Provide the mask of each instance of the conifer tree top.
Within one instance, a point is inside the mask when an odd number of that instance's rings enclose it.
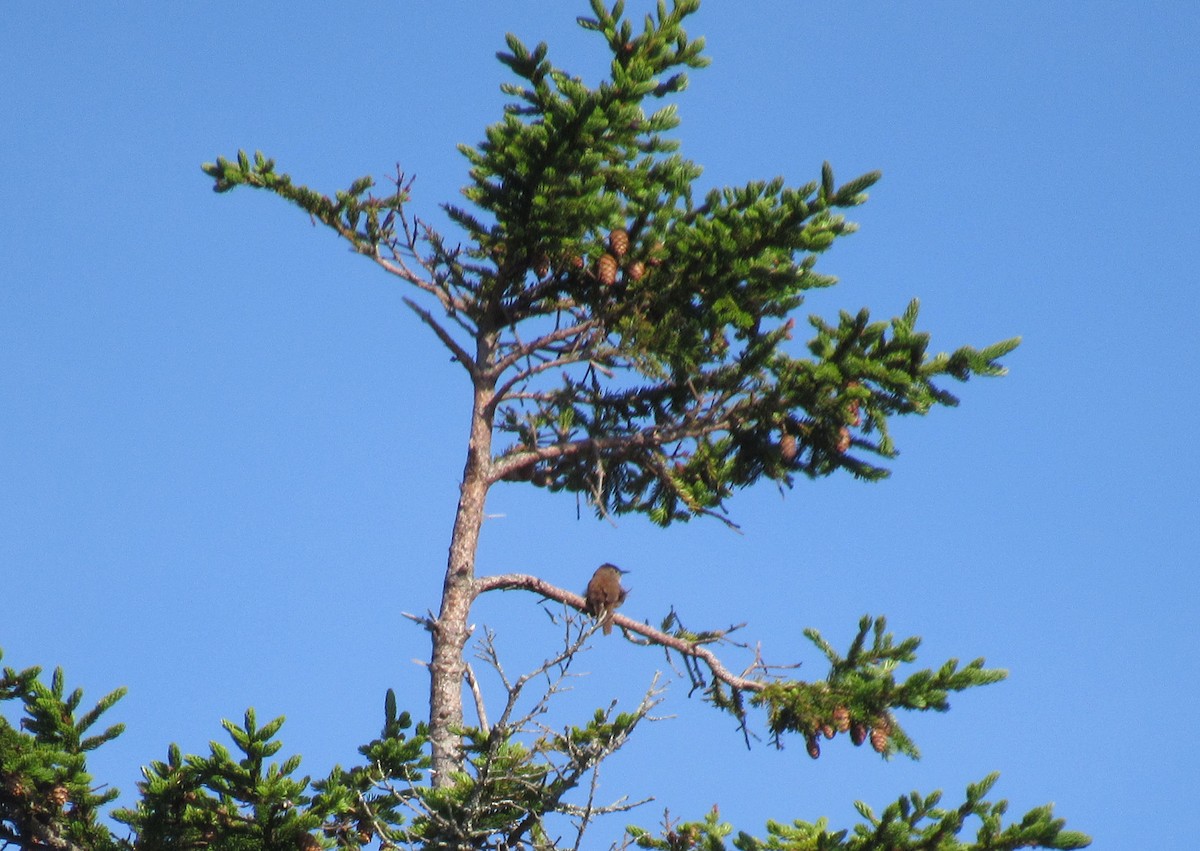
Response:
[[[503,88],[512,99],[478,145],[460,147],[470,166],[464,205],[444,205],[463,233],[451,240],[408,212],[410,181],[398,174],[393,194],[377,198],[367,177],[331,198],[295,184],[260,155],[206,165],[218,192],[246,184],[277,192],[339,232],[361,252],[433,297],[435,305],[408,302],[489,398],[484,414],[499,436],[487,475],[585,495],[600,514],[644,513],[660,525],[706,513],[723,518],[732,492],[764,478],[789,486],[796,475],[819,477],[843,470],[868,481],[888,475],[882,463],[897,454],[888,429],[889,418],[958,402],[937,380],[1004,373],[999,361],[1018,340],[930,355],[928,334],[917,329],[917,300],[890,322],[873,321],[867,309],[841,313],[834,322],[810,315],[807,348],[797,346],[795,313],[808,290],[837,283],[815,269],[818,256],[856,228],[838,211],[864,203],[878,171],[838,184],[828,162],[814,181],[794,188],[778,177],[694,195],[701,168],[679,153],[676,109],[665,100],[688,85],[687,70],[706,66],[702,39],[689,37],[683,25],[700,4],[692,0],[663,3],[636,28],[618,2],[611,10],[596,0],[580,25],[600,38],[611,57],[609,78],[591,87],[551,61],[545,43],[531,49],[511,34],[499,58],[517,79]]]

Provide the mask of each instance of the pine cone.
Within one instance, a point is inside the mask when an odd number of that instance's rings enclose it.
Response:
[[[69,791],[66,786],[60,785],[55,786],[50,792],[48,797],[51,803],[57,807],[63,807],[69,800]]]
[[[534,265],[534,269],[535,273],[539,279],[543,279],[547,277],[550,271],[551,266],[549,257],[545,253],[541,253],[535,258]]]
[[[883,754],[886,750],[888,746],[889,736],[889,730],[886,724],[881,724],[873,728],[870,734],[870,738],[873,749],[878,753]]]
[[[793,435],[784,433],[780,439],[779,448],[781,458],[784,463],[790,465],[796,458],[798,451],[797,443],[796,439]]]
[[[321,846],[318,840],[309,833],[302,833],[297,836],[296,845],[299,851],[321,851]],[[329,833],[329,828],[326,828],[327,836]]]
[[[597,266],[597,277],[601,284],[609,287],[615,283],[618,269],[618,262],[616,258],[610,254],[603,254],[599,260]]]
[[[644,263],[640,261],[635,261],[626,268],[625,273],[628,278],[633,281],[639,281],[644,277],[646,268]]]
[[[850,715],[848,709],[844,706],[839,706],[834,709],[832,717],[833,724],[838,731],[844,733],[850,731]]]
[[[823,724],[821,730],[822,735],[827,739],[833,739],[836,734],[836,732],[833,726],[829,724]]]
[[[806,749],[809,756],[813,759],[818,759],[820,756],[820,746],[815,734],[806,734]]]
[[[851,436],[848,428],[843,427],[840,429],[838,442],[836,448],[839,453],[844,453],[850,448],[851,442]]]
[[[611,251],[618,259],[624,256],[628,252],[630,241],[628,232],[624,228],[619,228],[611,231],[609,235],[609,246]]]
[[[866,740],[868,733],[867,725],[860,721],[856,721],[851,725],[850,732],[852,742],[856,746],[860,746]]]
[[[851,399],[849,406],[849,411],[851,419],[851,425],[858,426],[861,424],[861,411],[860,413],[861,400],[857,399]],[[846,390],[853,390],[862,386],[858,381],[849,381],[846,386]]]

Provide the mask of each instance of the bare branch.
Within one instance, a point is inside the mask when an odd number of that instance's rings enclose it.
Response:
[[[473,667],[469,663],[465,663],[465,676],[474,699],[480,728],[485,735],[490,735],[490,726],[488,721],[485,703],[478,681],[474,673]]]
[[[507,694],[506,704],[496,723],[497,728],[505,731],[524,729],[533,719],[547,711],[550,699],[565,689],[561,683],[568,675],[571,660],[582,650],[586,641],[594,630],[578,630],[573,638],[571,626],[568,622],[563,648],[556,654],[546,659],[534,669],[521,675],[514,681],[510,681],[504,670],[494,643],[494,635],[489,629],[480,640],[476,655],[487,663],[496,671]],[[533,679],[547,674],[554,668],[560,669],[557,678],[550,680],[535,703],[522,717],[514,719],[513,714],[526,685]]]
[[[571,364],[583,362],[585,359],[583,351],[564,355],[529,367],[517,373],[500,386],[491,404],[493,408],[502,402],[514,398],[508,394],[516,386],[540,373],[567,366]],[[511,356],[504,358],[508,360]]]
[[[528,342],[516,345],[512,351],[497,362],[493,368],[493,374],[498,376],[522,359],[537,351],[550,348],[553,344],[573,340],[577,342],[564,350],[568,352],[582,350],[582,343],[578,340],[584,333],[599,326],[600,320],[596,318],[590,318],[564,328],[558,329]],[[533,374],[533,370],[520,372],[504,387],[509,387]],[[565,363],[574,361],[564,360]]]
[[[651,796],[637,801],[629,802],[624,797],[609,805],[590,805],[586,807],[586,812],[592,816],[605,815],[620,812],[626,812],[654,801],[656,799]],[[585,813],[585,808],[578,805],[559,803],[558,811],[568,815],[581,816]],[[574,847],[579,848],[578,842]]]
[[[597,816],[615,812],[626,811],[653,800],[653,797],[629,804],[624,797],[608,806],[596,806],[594,802],[599,782],[599,769],[603,759],[618,749],[632,730],[632,725],[624,737],[614,741],[603,749],[603,754],[590,762],[586,760],[580,762],[577,770],[571,780],[571,786],[576,785],[583,772],[590,767],[591,777],[587,802],[581,807],[560,804],[557,808],[562,812],[578,817],[576,841],[572,847],[578,851],[583,835],[591,821]],[[639,705],[632,715],[638,720],[649,717],[650,710],[660,702],[662,690],[658,686],[659,674],[656,674]]]
[[[428,631],[433,631],[436,625],[436,619],[430,612],[423,616],[401,611],[402,616],[415,622],[423,627]]]
[[[432,315],[429,311],[422,307],[409,297],[404,297],[403,302],[421,318],[435,333],[447,348],[451,350],[455,357],[464,367],[474,380],[478,376],[478,371],[473,359]]]
[[[451,302],[444,289],[440,288],[411,270],[403,260],[403,256],[393,247],[392,251],[393,257],[390,259],[383,256],[377,249],[368,255],[372,260],[388,272],[416,286],[420,289],[439,297],[447,308],[451,308]]]
[[[612,615],[613,623],[621,628],[624,632],[639,635],[651,643],[673,650],[683,656],[699,660],[707,667],[715,678],[733,689],[755,692],[760,691],[766,686],[766,682],[737,675],[728,670],[717,656],[702,644],[682,639],[634,620],[617,612]],[[473,589],[476,595],[495,590],[521,590],[530,591],[581,611],[586,611],[586,602],[582,596],[558,587],[536,576],[521,574],[505,574],[477,578]]]
[[[438,284],[437,261],[449,259],[441,245],[440,237],[426,225],[423,237],[418,235],[421,223],[409,219],[403,208],[397,210],[404,237],[403,244],[397,237],[387,242],[391,258],[385,258],[380,252],[378,244],[370,244],[370,251],[359,245],[358,250],[368,256],[388,272],[435,296],[449,314],[466,310],[467,304],[462,298],[453,296],[445,286]],[[424,258],[417,250],[417,241],[423,238],[432,245],[435,253],[433,260]],[[404,260],[405,253],[416,261],[431,278],[425,278],[413,271]],[[402,175],[397,178],[398,187],[403,181]]]

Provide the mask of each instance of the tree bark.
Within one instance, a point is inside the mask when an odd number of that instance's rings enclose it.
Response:
[[[494,335],[480,333],[478,341],[476,366],[483,369],[473,370],[474,391],[469,444],[449,551],[440,612],[432,628],[432,655],[430,667],[430,736],[432,757],[431,780],[434,787],[443,788],[451,784],[453,774],[462,768],[463,753],[458,729],[463,723],[464,648],[469,636],[468,615],[475,596],[474,567],[489,481],[493,420],[492,401],[496,382],[485,371],[494,350]]]

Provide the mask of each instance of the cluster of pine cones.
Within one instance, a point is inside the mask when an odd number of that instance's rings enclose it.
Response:
[[[781,459],[786,465],[791,465],[797,456],[799,451],[798,441],[795,435],[785,430],[781,435],[778,448]],[[846,415],[850,426],[856,427],[861,425],[862,420],[860,400],[852,398],[846,407]],[[838,440],[835,447],[838,452],[844,454],[851,447],[852,437],[849,426],[844,425],[840,428]],[[853,381],[847,384],[847,389],[858,387],[858,382]]]
[[[66,786],[59,783],[47,790],[32,787],[15,774],[10,774],[0,771],[0,799],[7,799],[6,803],[24,812],[30,812],[43,822],[56,816],[70,801],[70,792]]]
[[[806,734],[806,748],[810,758],[817,759],[820,755],[819,734],[828,739],[832,739],[836,734],[849,732],[854,746],[860,746],[869,738],[873,749],[878,753],[882,754],[886,752],[891,734],[892,726],[890,715],[869,722],[852,719],[847,708],[839,705],[834,711],[830,721],[821,725],[817,731]]]
[[[630,245],[630,240],[628,232],[622,228],[611,230],[608,240],[609,251],[601,256],[597,262],[595,272],[597,280],[605,286],[612,286],[616,281],[618,271],[628,252]],[[637,281],[644,277],[646,270],[645,264],[640,259],[625,264],[624,273],[629,280]]]
[[[656,246],[656,250],[647,261],[635,260],[628,257],[631,241],[628,231],[622,227],[611,230],[607,240],[607,250],[597,261],[589,273],[603,286],[613,286],[622,270],[627,281],[639,281],[645,276],[648,266],[657,266],[661,264],[661,246]],[[544,254],[538,257],[534,264],[534,271],[538,278],[545,278],[552,270],[550,257]],[[584,269],[586,262],[583,256],[571,257],[571,265],[577,269]]]

